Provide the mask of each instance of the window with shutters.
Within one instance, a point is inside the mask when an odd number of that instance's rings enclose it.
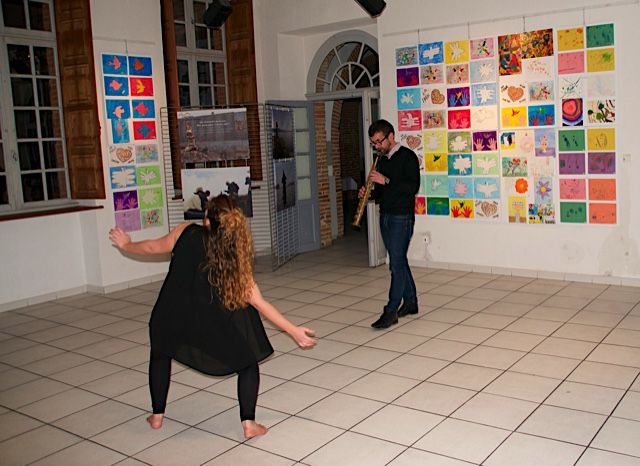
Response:
[[[52,1],[14,0],[2,0],[0,12],[0,80],[5,83],[0,92],[0,210],[11,211],[63,203],[69,199],[69,185],[57,53]]]
[[[212,0],[173,0],[173,9],[178,65],[179,98],[181,107],[201,107],[226,106],[228,102],[226,79],[226,54],[223,28],[209,28],[204,23],[203,16]]]

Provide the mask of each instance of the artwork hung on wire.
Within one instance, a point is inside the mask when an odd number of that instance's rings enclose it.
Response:
[[[282,211],[286,209],[294,207],[296,204],[296,180],[295,159],[290,159],[288,160],[276,160],[273,162],[274,168],[274,191],[276,199],[276,211]]]
[[[182,184],[185,202],[189,200],[189,196],[201,189],[209,192],[209,198],[222,194],[226,194],[235,201],[247,217],[252,217],[252,201],[250,171],[250,167],[224,167],[222,168],[209,168],[187,169],[181,170]]]
[[[153,79],[153,65],[151,57],[120,54],[105,54],[101,56],[104,91],[104,110],[107,124],[109,177],[109,184],[112,194],[116,225],[127,231],[134,231],[163,225],[165,208],[164,193],[162,186],[162,171],[159,164]]]
[[[425,209],[415,209],[418,214],[443,216],[445,202],[449,218],[536,224],[580,223],[589,224],[617,223],[616,122],[616,51],[614,23],[607,23],[555,30],[551,28],[466,40],[440,41],[435,37],[418,44],[407,45],[396,50],[397,118],[401,142],[421,141],[414,150],[422,151],[421,193],[425,195]]]
[[[289,109],[271,108],[271,127],[272,137],[273,159],[276,160],[285,159],[294,157],[294,139],[295,135],[294,128],[293,111]]]
[[[239,109],[218,109],[185,111],[177,113],[180,148],[183,164],[231,161],[249,159],[249,145],[246,112],[245,108]]]

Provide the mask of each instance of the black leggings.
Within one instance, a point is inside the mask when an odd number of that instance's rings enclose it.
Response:
[[[171,358],[161,353],[151,350],[149,369],[149,384],[152,402],[153,414],[164,414],[170,382],[171,366]],[[258,364],[254,364],[238,372],[237,392],[240,409],[240,415],[241,421],[250,420],[255,420],[255,413],[257,401],[260,377]]]

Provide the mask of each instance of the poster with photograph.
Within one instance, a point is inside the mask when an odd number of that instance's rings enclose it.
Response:
[[[209,193],[209,199],[218,195],[223,194],[229,195],[243,211],[247,217],[252,217],[252,201],[251,190],[250,167],[245,167],[212,168],[196,169],[184,169],[181,171],[183,194],[185,204],[196,192],[200,187],[204,191]]]
[[[181,155],[183,163],[199,163],[211,161],[225,161],[249,159],[249,145],[246,114],[246,109],[236,109],[204,110],[177,112]]]
[[[294,130],[293,111],[290,109],[279,109],[275,108],[271,110],[271,124],[272,138],[273,156],[274,160],[286,159],[294,157]]]
[[[274,161],[274,179],[276,202],[276,211],[280,211],[295,206],[296,202],[296,183],[295,160],[291,159],[292,160],[282,160]]]

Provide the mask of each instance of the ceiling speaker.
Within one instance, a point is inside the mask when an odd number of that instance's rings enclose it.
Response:
[[[376,17],[380,15],[386,6],[386,2],[383,0],[355,0],[362,8],[366,10],[368,14],[372,17]]]
[[[230,0],[213,0],[213,1],[203,15],[203,21],[208,27],[215,28],[220,28],[224,23],[233,10],[229,1]]]

